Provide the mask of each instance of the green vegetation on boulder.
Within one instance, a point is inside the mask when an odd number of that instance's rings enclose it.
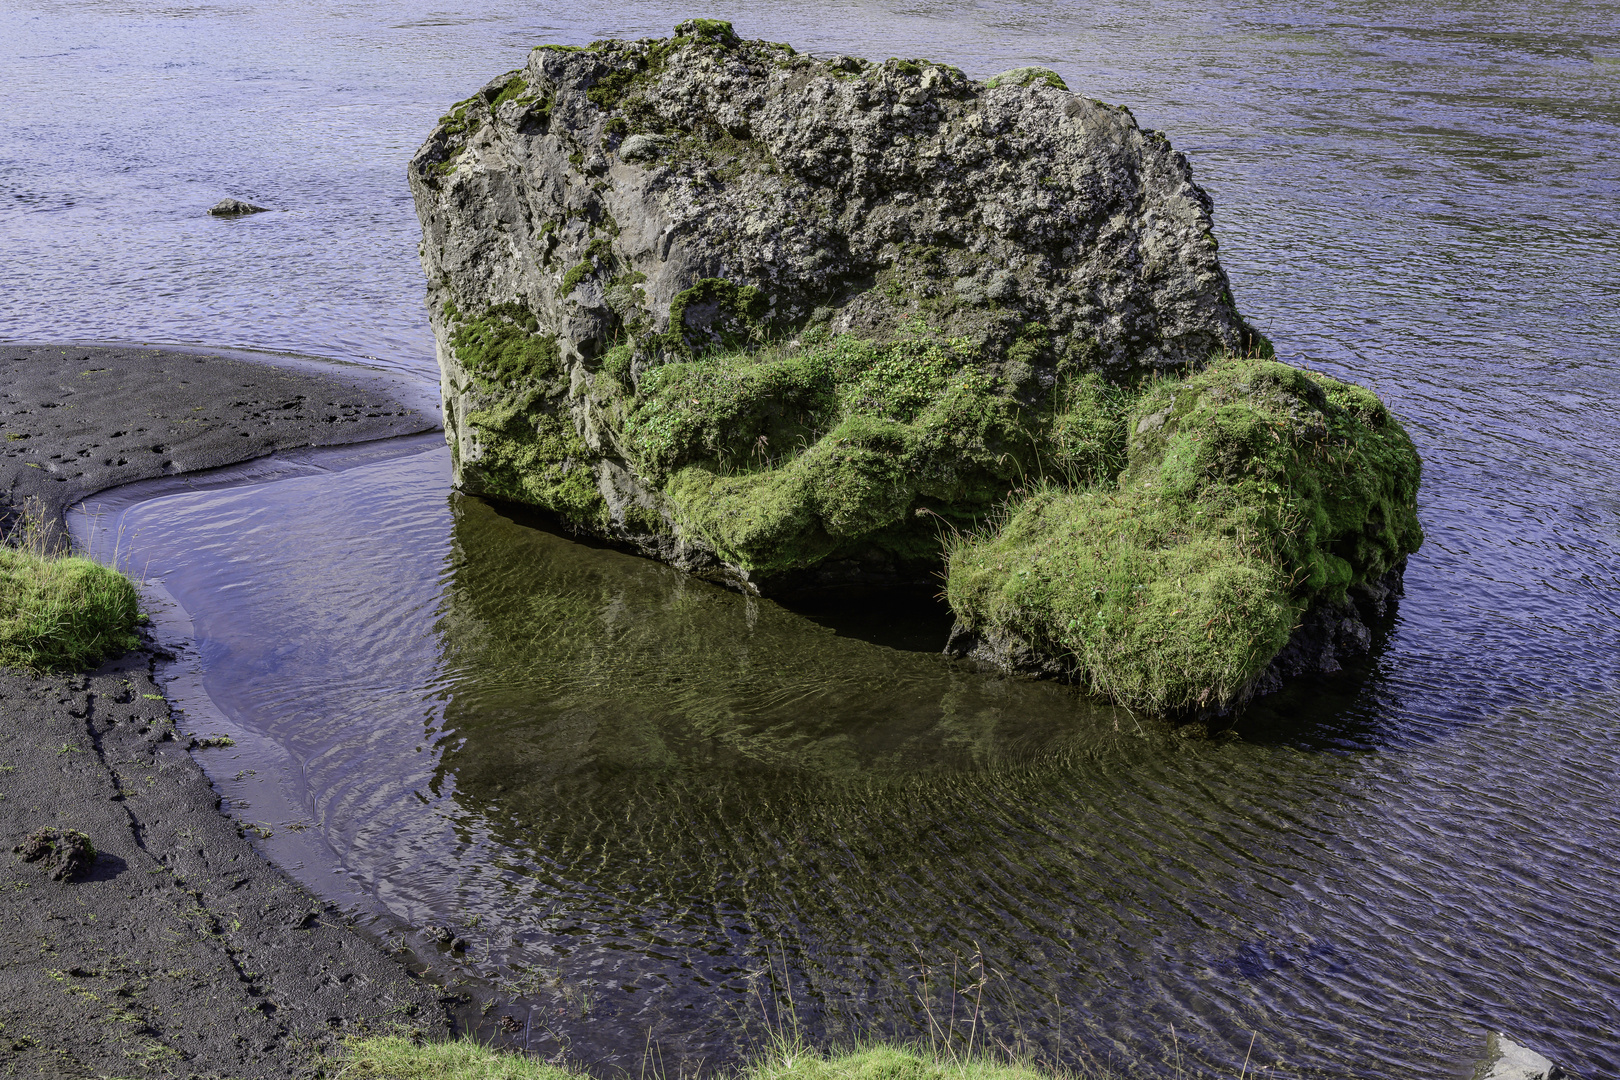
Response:
[[[1067,85],[1057,73],[1048,68],[1036,66],[1027,66],[1013,69],[991,78],[986,83],[986,88],[993,89],[1003,85],[1008,85],[1020,87],[1036,83],[1067,91]]]
[[[450,344],[471,380],[465,424],[474,437],[475,451],[467,466],[476,473],[482,491],[493,497],[540,506],[579,526],[605,524],[606,506],[596,484],[594,469],[598,457],[582,441],[565,406],[556,397],[566,383],[555,336],[541,332],[533,312],[517,302],[489,306],[479,317],[466,317],[453,306],[446,314],[452,328]]]
[[[1377,581],[1423,541],[1414,510],[1421,464],[1405,432],[1373,395],[1358,387],[1268,360],[1223,359],[1185,380],[1160,379],[1142,389],[1114,440],[1128,443],[1128,460],[1117,481],[1078,489],[1046,484],[1011,506],[1001,526],[956,544],[949,556],[948,598],[967,627],[1019,641],[1043,656],[1056,658],[1092,689],[1130,706],[1165,712],[1241,701],[1313,602],[1342,600],[1351,586]]]
[[[594,466],[598,459],[581,440],[566,412],[559,414],[537,389],[526,394],[468,415],[482,452],[475,465],[484,492],[491,497],[533,505],[551,511],[575,526],[606,525],[606,505],[597,487]]]
[[[1043,670],[1075,677],[1123,702],[1162,709],[1242,700],[1305,612],[1395,569],[1422,539],[1412,512],[1419,469],[1410,442],[1370,393],[1266,360],[1211,357],[1269,355],[1269,345],[1239,315],[1214,245],[1210,201],[1162,134],[1140,130],[1128,111],[1070,94],[1054,71],[1024,67],[983,83],[929,60],[817,60],[778,44],[740,40],[727,23],[693,19],[667,39],[532,50],[524,69],[495,79],[443,120],[411,164],[456,483],[466,492],[534,504],[583,531],[755,592],[937,578],[949,555],[949,596],[966,631],[1043,658]]]
[[[661,483],[675,519],[705,539],[724,559],[752,575],[802,569],[830,556],[878,550],[901,562],[938,564],[940,521],[966,525],[989,512],[1034,460],[1041,415],[1020,405],[1006,380],[986,374],[968,341],[919,335],[880,345],[844,337],[783,352],[721,354],[657,367],[643,378],[637,403],[626,420],[623,444],[644,475]]]
[[[467,371],[488,387],[527,383],[537,379],[552,379],[562,374],[555,336],[540,333],[536,319],[531,311],[516,302],[491,306],[481,318],[462,320],[453,308],[448,314],[455,324],[451,344]]]

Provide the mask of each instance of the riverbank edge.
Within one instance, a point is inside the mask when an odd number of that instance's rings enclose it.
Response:
[[[26,503],[32,502],[60,529],[66,509],[98,492],[154,477],[183,475],[258,459],[280,451],[354,444],[442,430],[436,380],[340,361],[280,352],[127,343],[18,341],[0,343],[0,535],[4,535]]]
[[[22,1076],[317,1076],[347,1036],[396,1033],[439,1039],[451,1033],[450,999],[313,895],[255,848],[191,753],[153,676],[168,654],[148,637],[142,647],[87,672],[59,675],[0,669],[0,1044],[9,1073]],[[294,355],[194,348],[72,342],[0,344],[0,364],[14,373],[0,409],[0,514],[34,499],[58,525],[66,508],[99,491],[152,477],[183,475],[303,447],[347,445],[436,430],[436,384],[389,372]],[[44,826],[84,831],[96,846],[96,860],[78,879],[60,881],[11,850]],[[90,456],[138,426],[156,453]]]

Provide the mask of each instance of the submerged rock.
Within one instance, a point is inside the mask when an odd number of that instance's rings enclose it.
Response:
[[[1503,1034],[1492,1032],[1487,1037],[1485,1058],[1475,1067],[1474,1080],[1580,1080],[1576,1075],[1562,1068],[1546,1057],[1513,1041]]]
[[[238,216],[262,212],[267,212],[267,208],[257,206],[246,202],[231,198],[222,200],[209,209],[208,213],[215,216]]]
[[[980,534],[986,521],[1053,485],[1072,492],[1110,487],[1124,465],[1129,402],[1219,356],[1270,352],[1236,310],[1216,254],[1208,198],[1164,136],[1139,128],[1128,111],[1072,94],[1046,69],[1017,69],[985,84],[931,61],[813,60],[784,45],[739,40],[726,23],[694,19],[668,39],[535,48],[525,68],[497,78],[444,117],[410,165],[456,483],[466,492],[541,506],[566,524],[748,590],[770,592],[929,578],[940,571],[944,538]],[[963,619],[986,635],[1008,629],[1041,664],[1074,675],[1074,664],[999,612],[968,607]],[[1352,578],[1387,571],[1416,541],[1404,532],[1395,554],[1346,562]],[[1314,595],[1301,579],[1277,602],[1294,615]],[[1336,563],[1322,588],[1340,600],[1348,584]]]

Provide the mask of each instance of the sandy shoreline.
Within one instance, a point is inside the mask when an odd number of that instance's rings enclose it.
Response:
[[[346,1034],[408,1028],[433,1036],[450,1030],[438,988],[417,978],[262,857],[221,809],[219,797],[189,752],[152,677],[158,654],[146,648],[85,674],[43,676],[0,670],[0,1052],[9,1075],[290,1077],[304,1074]],[[434,430],[433,387],[404,376],[319,362],[137,346],[0,344],[0,515],[13,515],[27,499],[39,499],[56,519],[73,502],[115,485],[242,462],[280,450],[368,441]],[[58,882],[11,850],[43,825],[88,833],[101,854],[82,881]]]
[[[0,345],[0,515],[38,497],[59,520],[66,507],[101,490],[141,479],[195,472],[265,456],[279,450],[363,442],[439,429],[436,385],[400,374],[281,354],[139,346],[20,343]]]

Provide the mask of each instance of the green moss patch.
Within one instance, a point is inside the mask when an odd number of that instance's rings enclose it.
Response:
[[[599,458],[581,440],[565,405],[555,400],[562,386],[563,372],[555,336],[540,332],[536,317],[526,305],[514,302],[492,306],[476,317],[466,315],[449,303],[444,314],[451,327],[449,342],[457,360],[493,405],[470,412],[467,418],[476,438],[478,457],[464,466],[477,470],[483,494],[543,507],[575,526],[600,526],[606,522],[606,508],[595,482],[595,465]]]
[[[702,18],[694,18],[677,25],[674,32],[677,37],[685,36],[726,46],[735,45],[740,41],[730,21]]]
[[[676,295],[669,307],[669,330],[658,344],[671,351],[687,355],[697,354],[716,349],[735,349],[762,343],[767,335],[767,301],[763,291],[753,286],[740,285],[722,278],[706,278]]]
[[[133,584],[120,572],[83,558],[42,556],[0,545],[0,665],[52,671],[81,670],[139,646],[134,630],[139,616],[138,598]]]
[[[1019,405],[1004,381],[980,371],[977,352],[964,341],[917,337],[880,345],[847,337],[787,352],[729,353],[662,365],[646,373],[624,425],[624,440],[643,474],[661,485],[683,523],[707,539],[724,558],[748,570],[771,572],[805,567],[836,552],[877,547],[907,558],[939,558],[940,519],[964,524],[987,512],[1034,462],[1040,415]]]
[[[607,524],[607,508],[596,484],[595,465],[598,460],[579,436],[569,415],[547,404],[542,392],[535,388],[491,408],[472,412],[467,419],[476,432],[479,455],[476,462],[463,464],[477,470],[481,494],[542,507],[574,525],[600,527]]]
[[[453,326],[449,340],[459,362],[475,378],[490,388],[558,377],[562,373],[555,335],[540,333],[534,313],[524,305],[513,302],[492,306],[477,318],[464,318],[454,306],[447,306],[446,316]]]
[[[956,544],[949,557],[947,594],[953,608],[973,628],[1010,633],[1065,661],[1090,688],[1128,706],[1167,711],[1237,701],[1284,643],[1310,602],[1343,597],[1348,587],[1377,578],[1421,545],[1423,535],[1414,511],[1421,464],[1405,432],[1369,391],[1272,361],[1225,359],[1188,378],[1159,380],[1140,391],[1112,430],[1107,420],[1120,403],[1098,388],[1081,393],[1079,409],[1053,426],[1102,472],[1123,441],[1127,460],[1116,482],[1081,488],[1045,484],[1011,509],[1000,527]]]
[[[490,102],[489,108],[492,113],[507,101],[516,100],[528,91],[528,82],[521,77],[514,77],[506,85]]]

